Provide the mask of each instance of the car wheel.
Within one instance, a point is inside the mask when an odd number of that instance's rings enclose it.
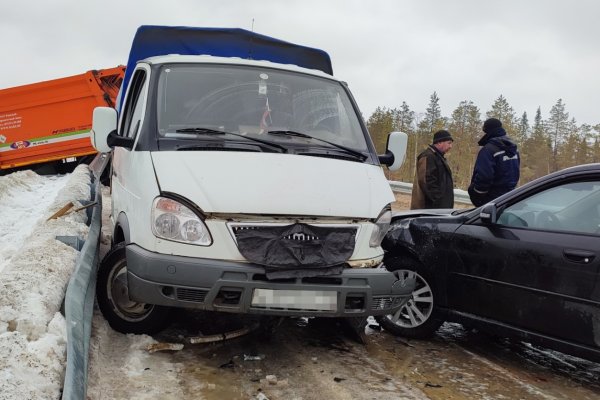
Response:
[[[391,257],[385,261],[386,268],[397,273],[400,279],[415,279],[416,285],[408,302],[395,313],[376,317],[379,324],[386,330],[396,335],[412,338],[427,338],[432,336],[444,321],[439,316],[435,306],[435,301],[434,289],[429,275],[420,264],[410,258],[400,257]]]
[[[99,266],[96,291],[98,304],[103,315],[111,327],[115,330],[122,333],[149,334],[154,334],[169,326],[171,309],[167,307],[136,302],[129,299],[127,281],[127,267],[125,247],[124,243],[118,243],[105,257]]]

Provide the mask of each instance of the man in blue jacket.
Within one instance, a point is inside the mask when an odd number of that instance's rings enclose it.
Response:
[[[484,136],[477,142],[482,147],[478,154],[468,192],[473,205],[480,206],[510,191],[516,187],[520,174],[520,157],[515,143],[507,136],[500,120],[493,118],[488,118],[483,125]]]

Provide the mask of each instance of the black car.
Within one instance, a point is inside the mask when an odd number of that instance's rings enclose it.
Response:
[[[406,277],[417,277],[417,286],[409,302],[397,313],[377,318],[379,323],[387,330],[395,334],[416,338],[431,336],[444,321],[456,322],[503,336],[509,336],[600,362],[600,164],[590,164],[565,169],[530,182],[478,208],[465,210],[416,210],[396,214],[389,232],[384,241],[386,267]]]

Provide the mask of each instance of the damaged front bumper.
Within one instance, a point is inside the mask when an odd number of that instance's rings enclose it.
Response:
[[[132,300],[150,304],[237,313],[265,314],[283,316],[357,317],[392,314],[408,301],[414,288],[415,280],[403,280],[383,267],[358,269],[346,268],[341,274],[325,276],[267,280],[264,268],[255,264],[161,254],[148,251],[132,243],[126,249],[129,296]]]

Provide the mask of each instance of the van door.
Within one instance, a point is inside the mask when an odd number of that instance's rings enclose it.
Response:
[[[120,118],[120,122],[118,131],[121,136],[134,139],[134,144],[132,150],[115,146],[113,155],[112,168],[112,217],[116,221],[122,212],[128,217],[135,209],[136,203],[140,200],[143,188],[141,186],[142,180],[137,179],[145,165],[144,161],[147,157],[144,152],[136,151],[138,136],[144,119],[148,88],[149,69],[143,67],[135,71],[134,75],[127,91]]]

